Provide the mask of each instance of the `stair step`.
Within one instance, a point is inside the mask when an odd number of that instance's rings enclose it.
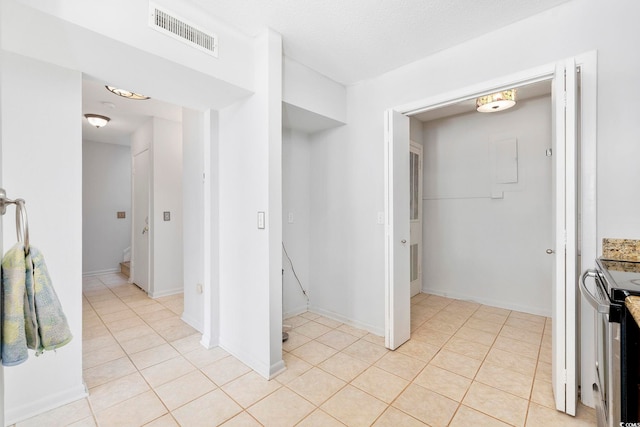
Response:
[[[121,262],[120,265],[121,273],[127,276],[128,278],[130,275],[130,262],[128,261],[124,261],[126,262]]]

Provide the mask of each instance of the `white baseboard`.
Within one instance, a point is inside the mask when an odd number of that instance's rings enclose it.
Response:
[[[257,360],[253,357],[245,352],[233,346],[233,344],[225,343],[221,341],[218,346],[223,349],[240,361],[249,367],[262,377],[268,380],[272,378],[285,369],[284,361],[281,359],[275,363],[269,366]]]
[[[338,314],[334,312],[329,311],[316,307],[311,306],[308,311],[340,322],[356,328],[365,330],[370,333],[374,335],[384,337],[384,327],[380,328],[366,323],[357,321]]]
[[[283,319],[285,320],[292,317],[299,315],[308,311],[306,305],[288,311],[284,313],[283,314]]]
[[[184,291],[184,287],[177,287],[179,288],[174,288],[158,292],[154,291],[148,295],[150,298],[154,299],[162,297],[174,295],[178,294],[182,294]]]
[[[199,321],[192,317],[187,315],[186,312],[183,312],[181,319],[190,326],[197,330],[198,332],[203,333],[203,326],[202,322]]]
[[[10,426],[16,423],[33,417],[48,411],[87,397],[88,393],[84,384],[81,384],[72,388],[56,394],[49,395],[45,398],[29,402],[21,406],[11,408],[5,407],[5,421],[6,425]]]
[[[120,268],[112,268],[114,269],[96,270],[97,271],[84,272],[82,273],[83,277],[89,277],[107,274],[111,274],[113,273],[120,272]]]
[[[486,298],[454,292],[453,293],[448,290],[434,289],[426,289],[422,288],[421,292],[444,297],[479,303],[484,305],[527,313],[541,316],[550,317],[552,316],[551,310],[547,310],[529,306],[502,301],[491,298]]]

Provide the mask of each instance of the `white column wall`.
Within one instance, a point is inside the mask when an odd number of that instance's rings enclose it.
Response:
[[[2,134],[2,182],[9,198],[25,198],[28,213],[31,243],[42,251],[54,286],[69,323],[73,337],[70,343],[54,352],[47,352],[36,358],[31,351],[27,363],[5,369],[5,393],[6,423],[10,424],[38,413],[86,396],[82,378],[82,233],[82,188],[81,73],[3,52],[0,91]],[[3,219],[4,230],[3,247],[8,250],[15,242],[15,208],[11,205]],[[39,118],[34,124],[34,116]]]
[[[220,111],[220,134],[218,158],[219,184],[219,225],[220,345],[267,379],[284,367],[281,348],[282,308],[281,272],[282,210],[281,149],[282,143],[281,116],[282,64],[281,37],[270,30],[256,39],[256,94]],[[265,229],[258,229],[258,212],[265,213]]]

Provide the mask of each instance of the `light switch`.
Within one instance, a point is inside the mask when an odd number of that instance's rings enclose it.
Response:
[[[258,214],[258,229],[265,229],[265,212],[259,211]]]
[[[164,221],[170,221],[170,212],[168,211],[164,211],[163,214]]]

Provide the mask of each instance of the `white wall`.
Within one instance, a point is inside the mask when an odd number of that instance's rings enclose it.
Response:
[[[2,56],[2,79],[0,83],[2,121],[2,182],[10,198],[25,198],[28,212],[31,243],[44,254],[52,281],[69,323],[74,338],[70,343],[54,352],[47,352],[36,358],[32,351],[26,363],[5,370],[5,393],[6,423],[10,424],[35,414],[83,397],[85,393],[82,377],[82,267],[79,261],[82,256],[82,203],[81,74],[72,71],[4,52]],[[9,207],[8,213],[3,219],[4,230],[3,247],[8,250],[15,242],[14,207]],[[34,124],[33,117],[40,117]]]
[[[515,108],[496,114],[482,114],[475,112],[424,123],[423,268],[425,272],[422,288],[424,292],[480,302],[485,304],[547,316],[551,315],[551,258],[544,250],[553,247],[551,212],[551,158],[546,156],[545,150],[551,147],[551,101],[549,96],[519,102]],[[491,177],[495,169],[491,157],[491,143],[512,138],[517,140],[517,183],[495,185]],[[491,198],[493,187],[501,191],[503,198]]]
[[[203,332],[203,293],[198,291],[198,285],[204,286],[204,156],[203,113],[194,110],[183,109],[182,131],[183,135],[183,166],[182,187],[183,199],[182,203],[183,217],[183,256],[184,308],[183,319],[198,330]]]
[[[123,261],[123,250],[131,245],[131,148],[127,146],[108,144],[84,140],[82,147],[82,206],[83,270],[83,274],[92,274],[108,271],[119,271],[119,263]],[[123,220],[116,217],[118,211],[124,211],[126,216]]]
[[[152,262],[152,279],[150,296],[154,298],[183,292],[183,228],[182,204],[183,200],[182,173],[182,124],[158,118],[153,118],[153,139],[151,148],[152,170],[150,226],[153,231],[152,236],[153,253]],[[170,212],[170,221],[165,221],[163,217],[164,212]]]
[[[267,379],[283,368],[281,335],[282,321],[282,258],[281,253],[282,231],[282,161],[281,82],[282,74],[281,37],[269,31],[256,39],[256,95],[220,111],[219,117],[220,129],[218,153],[218,165],[210,165],[219,178],[219,245],[220,345]],[[257,222],[258,211],[266,214],[264,229],[258,229]]]
[[[293,273],[294,268],[302,287],[307,291],[307,295],[311,295],[310,288],[309,263],[310,239],[310,200],[313,196],[310,191],[310,147],[309,136],[305,133],[288,129],[283,129],[282,150],[282,180],[283,214],[282,218],[283,236],[283,242],[293,265],[289,262],[283,252],[283,310],[285,318],[304,312],[308,309],[307,299]]]

